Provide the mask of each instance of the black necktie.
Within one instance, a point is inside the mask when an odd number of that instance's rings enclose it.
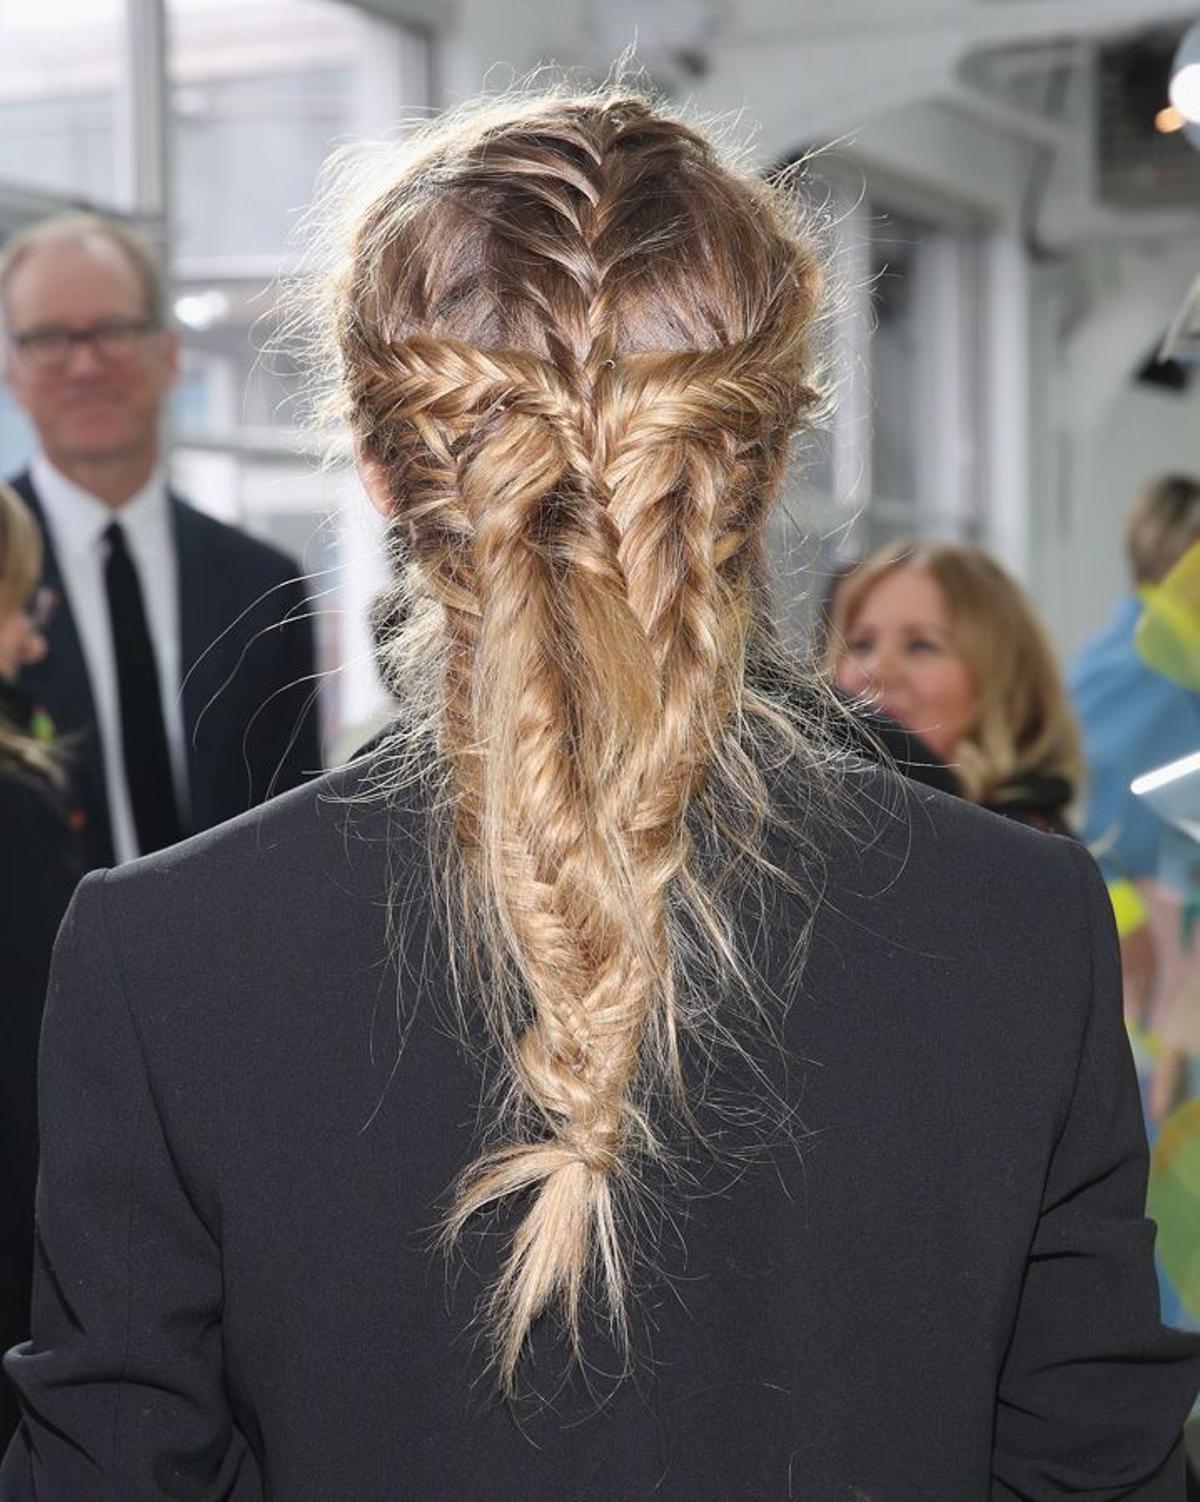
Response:
[[[175,842],[182,836],[163,713],[157,666],[136,566],[127,549],[123,528],[115,521],[104,532],[108,544],[105,577],[119,689],[121,730],[125,775],[130,795],[140,853],[145,854]]]

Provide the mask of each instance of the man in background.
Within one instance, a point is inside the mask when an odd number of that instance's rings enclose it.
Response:
[[[168,328],[164,287],[152,247],[121,223],[86,214],[46,220],[15,236],[0,252],[0,305],[5,337],[4,373],[14,397],[32,421],[40,444],[29,470],[12,483],[37,514],[46,539],[45,584],[60,598],[47,632],[48,654],[23,680],[44,707],[69,756],[89,866],[105,865],[161,848],[295,785],[319,769],[312,620],[296,562],[281,552],[196,510],[170,490],[161,458],[162,411],[178,370],[179,338]]]

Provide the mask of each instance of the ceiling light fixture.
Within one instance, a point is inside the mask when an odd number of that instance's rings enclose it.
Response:
[[[1168,91],[1170,102],[1189,122],[1200,123],[1200,21],[1184,34],[1174,58]]]

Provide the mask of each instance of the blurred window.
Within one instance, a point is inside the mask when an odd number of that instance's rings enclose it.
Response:
[[[982,236],[922,218],[864,194],[861,179],[809,172],[800,181],[800,192],[813,212],[833,262],[829,320],[817,335],[836,399],[825,425],[797,442],[792,470],[773,528],[773,552],[784,583],[782,607],[785,628],[797,641],[805,636],[831,568],[902,536],[929,535],[968,539],[979,537],[986,510],[982,456]]]
[[[274,288],[291,267],[296,221],[312,200],[320,165],[334,147],[349,140],[386,135],[429,107],[429,41],[423,32],[338,0],[166,0],[171,297],[183,344],[182,374],[172,404],[172,478],[197,506],[284,546],[311,575],[322,666],[337,670],[323,699],[329,733],[370,711],[377,688],[366,621],[367,605],[384,578],[377,523],[348,468],[320,468],[311,438],[299,429],[297,361],[275,346]],[[144,70],[158,66],[152,50],[135,47],[128,16],[136,0],[0,0],[0,239],[37,217],[79,205],[130,215],[156,233],[163,227],[148,205],[122,201],[136,179],[125,112]],[[34,445],[30,427],[0,385],[0,475],[25,465]]]
[[[125,83],[125,0],[2,0],[0,14],[0,181],[45,193],[116,205],[119,193],[116,149],[118,97]]]
[[[980,237],[886,209],[877,213],[872,243],[872,304],[875,320],[868,379],[872,420],[868,540],[873,548],[906,533],[972,540],[980,536],[985,510],[980,434],[982,421],[981,246]]]
[[[283,547],[301,562],[315,606],[320,666],[331,674],[322,696],[327,742],[340,735],[346,724],[369,717],[379,693],[366,623],[369,602],[386,577],[374,519],[349,469],[322,469],[312,436],[301,429],[299,364],[279,341],[275,306],[278,281],[294,260],[296,222],[312,200],[320,167],[332,149],[345,141],[394,133],[402,119],[428,108],[428,42],[420,32],[334,0],[168,0],[172,113],[173,297],[183,344],[182,372],[173,406],[176,481],[196,504]]]
[[[282,72],[181,84],[173,92],[174,115],[175,251],[180,264],[202,258],[226,260],[250,257],[279,258],[298,211],[311,199],[317,169],[333,143],[348,132],[354,77],[352,65],[337,67],[310,66]]]

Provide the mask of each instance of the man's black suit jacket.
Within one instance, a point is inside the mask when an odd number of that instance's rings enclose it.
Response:
[[[307,599],[294,561],[276,549],[210,517],[173,495],[169,499],[178,565],[182,693],[192,832],[207,829],[298,783],[320,769],[313,629]],[[48,656],[25,672],[21,682],[47,710],[65,744],[73,788],[86,821],[84,841],[88,866],[111,865],[114,858],[103,759],[90,682],[77,630],[44,514],[28,472],[11,482],[39,519],[45,543],[44,581],[61,601],[47,631]]]
[[[1179,1429],[1200,1381],[1198,1339],[1161,1329],[1145,1198],[1146,1146],[1121,1012],[1117,947],[1104,886],[1086,850],[874,770],[855,774],[823,843],[826,884],[803,973],[792,962],[801,916],[786,889],[747,905],[741,924],[766,998],[791,999],[779,1051],[747,1034],[763,1073],[704,1051],[691,1062],[707,1082],[708,1153],[675,1131],[676,1178],[643,1163],[651,1196],[634,1273],[633,1359],[629,1376],[589,1320],[582,1372],[564,1381],[560,1332],[542,1323],[516,1417],[493,1398],[478,1340],[477,1299],[496,1270],[505,1225],[477,1226],[448,1266],[433,1245],[452,1182],[480,1145],[480,1061],[457,1042],[419,797],[364,801],[379,766],[355,764],[179,847],[84,880],[59,937],[41,1048],[43,1151],[32,1343],[7,1358],[27,1418],[0,1471],[2,1502],[473,1502],[748,1502],[1046,1502],[1066,1496],[1175,1502],[1183,1496]],[[813,875],[812,863],[781,838],[769,853],[795,876]]]

